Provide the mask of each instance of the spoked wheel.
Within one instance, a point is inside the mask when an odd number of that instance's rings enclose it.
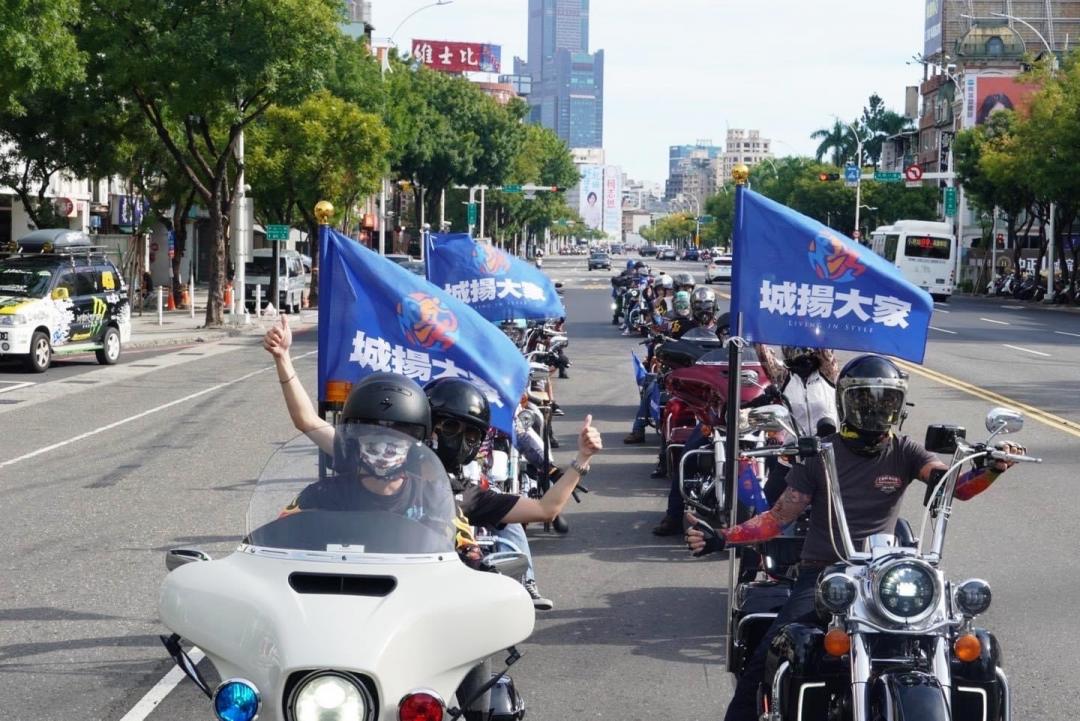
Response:
[[[32,372],[39,373],[46,371],[50,366],[52,353],[50,339],[43,331],[38,331],[33,334],[30,346],[30,352],[27,358],[26,363],[27,368]]]
[[[96,357],[99,363],[103,365],[112,365],[117,362],[121,351],[121,345],[119,332],[113,326],[106,329],[103,341],[103,348],[96,351]]]

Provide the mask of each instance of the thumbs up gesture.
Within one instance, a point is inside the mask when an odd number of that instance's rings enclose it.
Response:
[[[586,461],[602,449],[602,439],[600,433],[596,428],[592,426],[592,414],[587,415],[578,437],[578,456],[583,462]]]

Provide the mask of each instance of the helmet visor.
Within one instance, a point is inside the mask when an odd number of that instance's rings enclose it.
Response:
[[[841,397],[843,419],[846,424],[861,431],[886,433],[900,423],[901,417],[905,402],[905,393],[901,388],[882,385],[857,385],[843,390]]]

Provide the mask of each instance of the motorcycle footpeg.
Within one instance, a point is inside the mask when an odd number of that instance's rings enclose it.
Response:
[[[560,514],[554,518],[551,524],[553,529],[558,533],[565,535],[569,530],[569,524]]]

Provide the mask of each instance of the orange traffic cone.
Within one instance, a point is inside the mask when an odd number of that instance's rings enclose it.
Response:
[[[171,289],[165,288],[165,293],[167,297],[167,303],[166,310],[171,311],[176,310],[176,305],[174,299],[174,295]]]
[[[224,297],[223,302],[226,309],[231,309],[233,301],[233,291],[232,284],[230,283],[225,286],[224,292]]]
[[[191,301],[190,298],[187,286],[183,286],[181,294],[181,307],[188,308]]]

